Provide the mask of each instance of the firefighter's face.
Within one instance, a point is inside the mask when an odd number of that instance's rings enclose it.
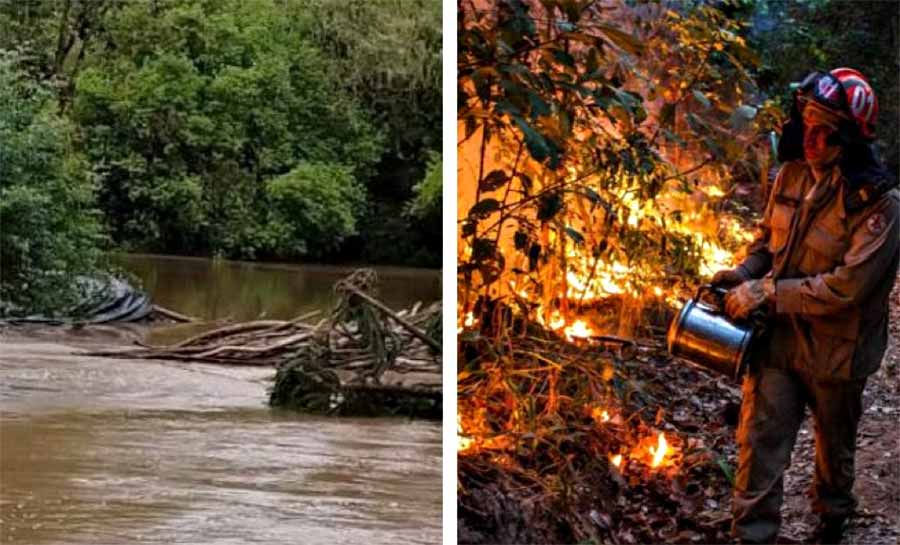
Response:
[[[803,144],[805,160],[812,166],[818,168],[832,164],[840,156],[840,146],[829,143],[829,139],[837,130],[837,123],[817,109],[807,106],[803,112],[803,119],[804,135]]]

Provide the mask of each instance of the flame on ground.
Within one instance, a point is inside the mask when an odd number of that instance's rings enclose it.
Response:
[[[593,330],[587,326],[587,324],[582,320],[580,319],[575,321],[572,325],[565,327],[564,332],[567,339],[571,341],[575,338],[581,338],[583,339],[588,338],[593,335]]]
[[[468,450],[473,444],[473,440],[465,435],[462,424],[462,416],[458,414],[457,417],[457,451],[460,452]]]
[[[598,407],[594,407],[591,412],[591,416],[596,422],[600,423],[604,423],[609,422],[611,418],[608,411]]]
[[[649,451],[653,458],[651,463],[651,467],[656,468],[662,463],[669,450],[668,444],[666,440],[663,432],[660,432],[658,436],[658,442],[656,447],[650,447]]]
[[[623,458],[621,454],[618,454],[610,456],[610,461],[616,468],[620,468],[621,470],[622,460]]]

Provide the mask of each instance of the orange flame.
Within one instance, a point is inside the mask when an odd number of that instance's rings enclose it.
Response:
[[[600,423],[604,423],[609,422],[611,418],[608,411],[598,407],[594,407],[591,412],[591,417],[596,421]]]
[[[613,456],[610,456],[610,460],[613,465],[617,468],[621,468],[622,460],[622,456],[621,454],[617,454]]]
[[[564,332],[567,339],[571,341],[575,338],[589,338],[593,333],[592,329],[588,327],[584,321],[579,319],[569,326],[565,327]]]
[[[649,447],[649,451],[653,458],[650,466],[654,468],[657,467],[661,464],[669,450],[668,444],[666,440],[663,432],[660,432],[658,436],[658,443],[656,447]]]
[[[557,330],[563,328],[565,325],[565,319],[557,312],[559,311],[554,311],[550,318],[549,327],[553,330]]]
[[[457,451],[460,452],[468,450],[472,445],[474,441],[470,438],[465,436],[462,424],[462,417],[458,413],[457,418]]]

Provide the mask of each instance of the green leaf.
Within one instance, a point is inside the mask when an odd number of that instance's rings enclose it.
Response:
[[[473,260],[476,262],[487,260],[493,258],[496,252],[496,245],[493,240],[482,238],[476,238],[472,244],[472,252]]]
[[[560,31],[570,33],[568,32],[573,32],[577,29],[576,25],[568,21],[561,20],[557,20],[555,23],[557,27]]]
[[[735,482],[734,471],[731,465],[727,461],[724,457],[717,457],[716,462],[731,486],[734,486]]]
[[[666,127],[673,127],[675,119],[676,104],[667,102],[661,107],[659,116],[658,120],[661,126]]]
[[[582,194],[589,199],[592,203],[597,204],[601,204],[604,202],[598,193],[591,188],[585,186],[580,188]]]
[[[698,102],[705,108],[703,109],[709,109],[711,106],[709,99],[700,91],[696,89],[692,91],[693,95]]]
[[[521,111],[519,107],[515,105],[511,102],[507,100],[499,100],[494,106],[494,111],[498,116],[507,115],[514,116],[521,115]]]
[[[731,118],[731,126],[737,130],[741,130],[747,126],[755,117],[757,113],[757,108],[747,105],[741,105],[733,111]]]
[[[568,235],[576,244],[580,245],[584,243],[584,236],[579,232],[570,226],[566,226],[565,231]]]
[[[545,137],[539,133],[524,121],[521,117],[513,116],[514,122],[518,125],[524,136],[527,149],[534,160],[538,162],[542,162],[551,156],[552,150]]]
[[[488,198],[489,199],[484,199],[475,204],[468,212],[469,217],[484,218],[500,209],[500,203],[496,199]]]
[[[528,239],[528,234],[523,231],[517,231],[514,235],[514,244],[516,249],[521,250],[525,249],[527,247]]]
[[[528,90],[527,94],[531,108],[531,118],[536,119],[537,117],[549,115],[551,111],[550,107],[537,93],[532,90]]]
[[[493,191],[506,184],[510,177],[502,170],[494,170],[482,179],[481,184],[481,191]]]
[[[529,271],[533,271],[537,268],[541,254],[542,248],[540,244],[534,243],[530,248],[528,253],[529,265]]]
[[[568,67],[573,68],[575,67],[575,60],[573,56],[567,52],[563,50],[553,48],[555,49],[551,49],[551,53],[556,61]]]
[[[533,186],[533,182],[531,178],[527,175],[523,173],[519,173],[518,175],[524,193],[527,195],[530,191]]]
[[[547,221],[553,218],[563,207],[563,201],[561,195],[558,193],[551,193],[540,198],[538,207],[537,218],[542,221]]]

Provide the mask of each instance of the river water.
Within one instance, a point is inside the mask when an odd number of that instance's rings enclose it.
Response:
[[[395,419],[345,419],[323,418],[269,409],[265,403],[273,370],[178,363],[91,358],[71,354],[80,350],[121,345],[154,333],[143,326],[102,326],[88,329],[52,328],[9,329],[0,333],[0,539],[3,543],[54,544],[178,543],[214,544],[272,543],[438,543],[441,538],[441,432],[436,423]],[[348,272],[332,268],[270,267],[141,256],[133,272],[156,279],[144,283],[164,305],[185,313],[208,318],[288,317],[330,304],[330,282]],[[395,308],[440,297],[440,279],[433,271],[379,270],[383,286],[397,285],[381,295]],[[237,270],[246,272],[247,283],[266,277],[264,289],[245,287]],[[180,284],[172,268],[195,271]],[[252,309],[232,303],[236,299],[257,301]],[[181,306],[174,293],[183,293],[193,306]],[[299,302],[295,307],[284,303],[285,297]]]

